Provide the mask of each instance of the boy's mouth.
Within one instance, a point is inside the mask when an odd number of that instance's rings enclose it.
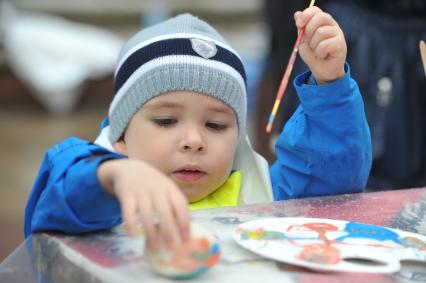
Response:
[[[180,181],[185,182],[191,182],[196,181],[200,179],[204,176],[206,175],[206,173],[197,168],[182,168],[177,170],[172,173],[174,177]]]

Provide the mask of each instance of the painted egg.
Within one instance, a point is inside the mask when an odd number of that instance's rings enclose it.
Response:
[[[163,276],[171,278],[182,279],[191,278],[203,273],[219,262],[221,253],[219,244],[216,238],[207,230],[196,224],[192,223],[191,226],[191,235],[189,240],[181,244],[171,251],[161,247],[159,251],[155,252],[146,247],[144,256],[146,261],[155,272]]]

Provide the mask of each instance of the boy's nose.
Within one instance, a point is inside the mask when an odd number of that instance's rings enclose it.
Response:
[[[195,129],[192,129],[185,132],[181,141],[180,147],[181,151],[185,152],[204,153],[206,149],[206,145],[200,132]]]

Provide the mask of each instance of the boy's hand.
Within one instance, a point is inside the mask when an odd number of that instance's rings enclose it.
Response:
[[[121,205],[122,215],[125,227],[131,236],[136,236],[136,222],[140,216],[143,225],[149,247],[154,251],[159,249],[159,240],[162,240],[166,247],[170,249],[177,245],[176,240],[178,234],[183,242],[189,239],[189,227],[190,217],[188,207],[187,199],[173,181],[152,166],[140,160],[126,159],[121,160],[112,160],[104,162],[98,167],[98,178],[105,189],[115,195],[118,199]],[[161,234],[163,239],[159,239]]]
[[[305,28],[304,35],[299,46],[299,52],[302,59],[309,67],[314,77],[319,84],[335,81],[345,75],[344,66],[347,52],[347,48],[344,35],[337,23],[329,14],[325,13],[317,7],[313,6],[301,12],[296,12],[294,16],[296,25],[299,30]]]

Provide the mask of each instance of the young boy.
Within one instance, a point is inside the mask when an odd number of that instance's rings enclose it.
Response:
[[[246,109],[246,77],[243,65],[238,55],[210,25],[186,13],[141,31],[129,40],[120,53],[115,75],[115,96],[111,104],[108,117],[102,125],[102,131],[95,144],[74,138],[67,139],[47,152],[26,208],[25,217],[25,235],[40,231],[54,230],[69,233],[78,233],[114,227],[123,221],[129,235],[135,235],[135,226],[138,220],[142,222],[150,248],[156,250],[161,240],[169,248],[175,245],[174,236],[179,233],[183,240],[188,239],[189,222],[188,201],[190,209],[201,209],[303,197],[358,192],[363,190],[371,165],[371,150],[369,130],[365,120],[362,100],[355,82],[350,78],[349,67],[345,65],[346,45],[342,31],[332,17],[314,6],[294,15],[298,29],[305,28],[305,34],[299,52],[311,71],[298,76],[294,81],[302,103],[282,132],[276,146],[277,160],[268,172],[266,161],[252,150],[245,133]]]

